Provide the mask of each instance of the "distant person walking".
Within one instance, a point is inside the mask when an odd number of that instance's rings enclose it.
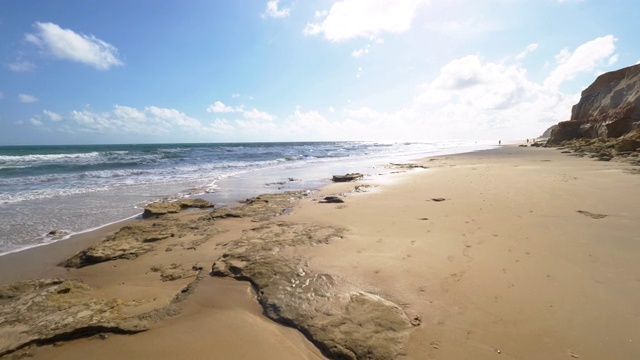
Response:
[[[499,145],[501,145],[501,140],[499,140]]]

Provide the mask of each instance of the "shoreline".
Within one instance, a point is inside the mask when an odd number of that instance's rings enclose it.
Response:
[[[294,190],[309,190],[316,191],[323,187],[331,185],[330,174],[336,174],[352,172],[363,172],[367,169],[376,172],[364,175],[371,176],[381,175],[381,172],[391,172],[388,168],[389,163],[382,163],[386,161],[392,161],[397,158],[383,156],[378,158],[368,159],[363,163],[346,158],[336,162],[302,164],[263,169],[258,169],[216,180],[216,186],[220,185],[220,190],[212,193],[200,193],[186,196],[186,198],[202,198],[223,206],[236,206],[245,199],[267,193],[275,193]],[[36,258],[41,258],[44,251],[37,249],[56,245],[53,253],[63,253],[68,256],[73,255],[62,249],[66,246],[62,242],[78,242],[89,246],[100,241],[124,226],[134,221],[139,221],[143,209],[139,209],[139,213],[105,224],[66,235],[59,239],[34,245],[0,254],[0,273],[5,274],[12,273],[8,269],[20,263],[28,263],[31,256],[28,252],[33,251]],[[418,160],[410,155],[402,155],[401,160],[412,162]],[[312,180],[301,179],[301,174],[308,174],[310,170]],[[0,285],[7,284],[6,276],[0,275]],[[84,248],[68,244],[77,252]],[[20,273],[33,273],[35,270],[21,270]],[[470,150],[470,152],[483,151],[488,149]],[[436,153],[440,154],[451,150],[441,150]],[[164,198],[173,198],[173,195],[168,195]],[[295,182],[286,181],[295,178]],[[450,154],[432,156],[446,156]],[[106,228],[111,231],[102,231]]]
[[[402,145],[378,146],[371,149],[371,153],[362,152],[367,147],[359,143],[357,149],[350,149],[348,143],[335,145],[330,151],[337,151],[336,158],[323,156],[324,147],[317,149],[298,146],[290,149],[274,146],[281,154],[272,155],[284,156],[290,151],[304,158],[278,159],[270,165],[249,161],[244,157],[253,156],[248,149],[244,155],[242,148],[233,150],[239,153],[239,161],[247,166],[234,170],[223,167],[224,160],[209,159],[205,155],[212,156],[210,148],[202,158],[185,155],[187,162],[199,164],[195,172],[182,175],[170,167],[164,175],[155,170],[156,176],[163,181],[149,183],[141,188],[134,176],[130,182],[118,174],[117,170],[104,170],[97,179],[91,180],[95,174],[80,182],[80,189],[96,187],[104,181],[114,186],[99,191],[58,197],[48,197],[2,204],[0,211],[2,218],[0,226],[5,232],[1,253],[8,253],[57,240],[65,235],[82,232],[102,226],[110,222],[116,222],[140,213],[137,208],[148,202],[181,197],[203,197],[218,204],[230,203],[267,192],[274,192],[284,188],[316,188],[324,184],[331,171],[336,174],[353,170],[362,172],[364,164],[372,167],[392,158],[409,156],[401,152],[429,155],[431,151],[442,152],[461,151],[487,145],[461,144],[455,141],[452,145],[427,143],[407,146]],[[76,178],[84,179],[78,175],[69,179],[69,185],[74,186]],[[5,196],[11,198],[13,189],[8,187]],[[47,234],[54,230],[62,232],[52,237]],[[353,150],[354,159],[344,156]],[[112,159],[104,159],[98,156],[100,161],[106,161],[107,166]],[[52,188],[57,190],[60,184],[53,183]],[[314,151],[320,151],[317,158],[313,158]],[[165,154],[162,149],[157,149],[156,153]],[[197,173],[202,173],[203,178],[196,178]],[[115,176],[111,179],[111,171],[116,171]],[[140,155],[141,160],[148,155],[133,153]],[[58,209],[52,214],[48,209]],[[384,152],[388,151],[396,155],[389,155]],[[178,152],[183,155],[192,152]],[[37,162],[32,165],[37,169]],[[346,147],[343,153],[341,147]]]
[[[33,274],[81,279],[96,289],[96,296],[139,301],[153,295],[156,300],[134,307],[135,313],[164,304],[200,276],[188,271],[191,263],[206,269],[215,263],[225,277],[223,264],[246,251],[242,239],[253,232],[274,240],[282,238],[281,232],[318,234],[344,228],[344,234],[325,241],[287,245],[277,253],[301,265],[304,274],[325,274],[336,281],[330,291],[338,296],[341,291],[372,294],[400,306],[407,318],[415,322],[403,350],[408,358],[493,358],[497,353],[516,358],[626,358],[640,352],[640,332],[632,325],[639,314],[634,305],[640,300],[640,267],[633,259],[640,251],[640,239],[633,219],[640,218],[640,208],[633,200],[640,196],[635,175],[623,172],[631,165],[570,157],[554,149],[520,148],[513,145],[482,151],[425,158],[414,162],[430,168],[429,172],[398,169],[354,183],[331,183],[296,204],[287,214],[262,223],[244,219],[219,219],[205,224],[216,234],[194,230],[162,242],[160,248],[131,260],[116,260],[76,269],[39,270]],[[47,346],[33,350],[36,358],[77,358],[96,346],[113,358],[138,348],[163,359],[160,349],[154,353],[149,345],[167,342],[186,326],[202,326],[213,333],[218,329],[214,323],[195,325],[196,318],[229,316],[224,323],[236,330],[213,338],[195,334],[174,350],[195,356],[209,344],[229,357],[252,359],[241,347],[250,348],[254,357],[277,343],[284,344],[272,358],[282,357],[315,359],[324,358],[298,331],[275,324],[247,304],[268,301],[252,292],[245,281],[233,282],[231,293],[246,294],[236,299],[214,290],[230,281],[204,275],[192,293],[178,305],[184,312],[153,323],[148,331],[132,336],[113,335],[106,340],[75,340],[58,347]],[[165,266],[162,276],[175,274],[165,267],[175,262],[186,276],[162,283],[149,267]],[[248,330],[270,342],[239,345],[237,335]],[[40,250],[41,263],[50,267],[66,248],[50,252]],[[239,268],[259,288],[263,286],[246,263]],[[337,196],[346,201],[341,204],[319,204],[323,196]],[[179,244],[191,243],[206,234],[212,234],[193,251]],[[198,219],[206,212],[193,211],[178,215],[175,219]],[[230,301],[218,307],[196,305],[214,301]],[[353,191],[355,185],[365,185],[362,192]],[[257,254],[270,253],[259,248]]]

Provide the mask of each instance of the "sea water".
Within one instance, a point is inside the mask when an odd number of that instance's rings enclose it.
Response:
[[[175,144],[83,145],[55,146],[0,146],[0,255],[65,239],[72,234],[93,229],[140,214],[145,203],[161,199],[198,195],[222,204],[232,202],[261,193],[288,190],[312,189],[329,182],[332,175],[349,172],[384,172],[384,165],[389,162],[490,148],[490,144],[447,140],[443,141],[402,143],[354,142]]]

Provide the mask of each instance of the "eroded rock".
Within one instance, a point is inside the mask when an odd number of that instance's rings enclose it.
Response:
[[[194,249],[212,236],[218,234],[222,231],[211,224],[204,222],[195,225],[188,219],[182,220],[165,218],[161,221],[153,222],[146,220],[125,226],[118,231],[101,242],[81,251],[72,257],[60,263],[59,266],[71,268],[78,268],[102,262],[123,259],[131,260],[156,249],[163,240],[178,238],[187,234],[197,234],[202,236],[187,243],[173,244],[171,248],[178,246],[186,249],[190,248]]]
[[[250,281],[257,290],[258,299],[268,317],[274,320],[298,329],[312,341],[328,356],[335,359],[394,359],[401,355],[412,325],[401,307],[377,295],[370,293],[331,275],[310,268],[304,258],[287,256],[286,248],[290,246],[312,246],[329,242],[342,238],[343,229],[309,224],[295,224],[280,222],[272,222],[245,232],[241,238],[225,244],[226,252],[212,265],[212,274]]]
[[[202,217],[201,219],[213,220],[219,218],[224,218],[233,217],[237,218],[242,217],[251,218],[256,221],[264,221],[283,214],[295,204],[299,200],[307,196],[310,191],[291,191],[275,194],[265,194],[252,198],[246,200],[243,205],[236,207],[216,209],[209,214]]]
[[[636,65],[599,75],[594,82],[582,92],[580,100],[572,109],[571,120],[560,122],[550,135],[549,144],[558,144],[563,141],[581,138],[617,138],[624,135],[633,130],[640,128],[640,65]]]
[[[337,196],[327,196],[318,202],[323,203],[344,203],[344,200],[341,198]]]
[[[128,305],[119,300],[102,300],[92,297],[88,286],[78,281],[58,279],[44,279],[16,283],[0,288],[0,357],[32,344],[41,345],[74,338],[90,336],[100,333],[110,333],[131,334],[147,330],[146,323],[136,318],[127,317],[122,310]]]
[[[357,180],[363,178],[363,174],[359,173],[347,173],[349,174],[341,175],[333,175],[332,180],[332,181],[337,182],[348,182]]]
[[[125,226],[118,231],[101,242],[90,247],[82,251],[60,264],[60,266],[75,268],[79,268],[97,263],[119,259],[134,259],[157,248],[156,242],[168,238],[175,236],[178,228],[164,221],[163,221],[151,226],[143,222]]]
[[[177,213],[186,208],[209,208],[214,207],[214,204],[206,200],[197,198],[195,199],[182,199],[172,202],[154,202],[149,204],[145,206],[144,211],[142,215],[143,218],[149,218],[149,217],[165,215],[171,213]]]

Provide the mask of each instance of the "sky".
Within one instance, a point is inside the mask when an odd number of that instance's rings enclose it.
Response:
[[[57,1],[41,0],[1,0],[0,5],[0,145],[293,141],[356,140],[363,141],[425,141],[438,139],[501,140],[533,138],[558,121],[568,120],[581,91],[603,73],[640,63],[640,0],[316,0],[218,0],[133,0]]]

